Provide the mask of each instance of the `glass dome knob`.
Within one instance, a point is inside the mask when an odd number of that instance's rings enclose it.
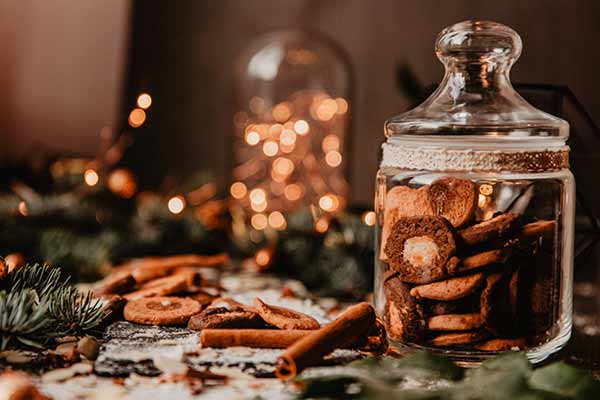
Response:
[[[445,29],[438,35],[435,46],[435,50],[438,57],[444,64],[455,62],[494,62],[510,66],[517,60],[521,53],[522,43],[520,36],[510,27],[492,21],[464,21],[451,26]]]

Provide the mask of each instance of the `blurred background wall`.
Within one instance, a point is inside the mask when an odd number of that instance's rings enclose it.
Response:
[[[354,119],[350,168],[351,197],[356,201],[370,203],[385,119],[406,109],[409,104],[397,88],[395,71],[400,62],[407,62],[422,82],[429,84],[440,80],[443,70],[432,51],[436,34],[446,26],[465,19],[490,19],[510,25],[522,35],[525,50],[512,75],[514,81],[568,85],[598,121],[600,117],[600,106],[597,44],[600,40],[600,2],[594,0],[522,1],[457,0],[453,1],[345,0],[289,0],[153,1],[110,0],[87,2],[74,0],[0,1],[0,156],[19,156],[38,143],[60,152],[94,154],[99,130],[106,125],[119,128],[126,120],[125,110],[133,104],[131,94],[146,87],[153,90],[153,110],[144,129],[136,130],[137,160],[154,165],[156,170],[183,174],[201,169],[210,169],[219,175],[227,176],[232,121],[233,61],[250,39],[262,32],[275,28],[300,27],[322,32],[340,45],[349,55],[355,74],[355,95],[351,108]]]
[[[105,125],[117,123],[123,85],[123,73],[126,60],[131,5],[129,1],[117,0],[88,1],[66,0],[0,0],[0,156],[18,157],[35,147],[42,146],[58,152],[94,154],[98,143],[98,132]]]

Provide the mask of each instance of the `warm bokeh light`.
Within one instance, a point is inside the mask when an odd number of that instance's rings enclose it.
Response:
[[[326,153],[332,151],[339,151],[340,145],[340,140],[337,135],[332,134],[326,135],[322,142],[322,150]]]
[[[235,182],[231,185],[230,190],[230,192],[232,196],[236,199],[242,199],[247,193],[247,188],[245,184],[241,182]]]
[[[337,103],[334,99],[329,98],[322,101],[318,106],[316,110],[316,115],[318,119],[323,121],[327,121],[331,120],[336,113],[338,108]]]
[[[260,113],[264,110],[265,106],[265,101],[261,98],[257,96],[255,96],[250,99],[249,106],[250,109],[253,113],[258,114]]]
[[[302,196],[302,188],[297,184],[293,183],[286,186],[284,190],[284,195],[287,199],[291,201],[295,201],[301,198]]]
[[[284,102],[275,106],[272,111],[272,115],[275,120],[279,122],[283,122],[287,121],[290,117],[292,112],[292,106],[290,102]]]
[[[257,203],[255,202],[251,202],[251,206],[252,210],[258,212],[262,212],[266,210],[268,204],[266,200],[265,201]]]
[[[111,172],[108,177],[107,184],[108,188],[114,193],[121,197],[126,198],[130,198],[136,193],[137,189],[137,184],[136,179],[132,172],[125,168],[118,168]]]
[[[261,230],[265,229],[267,227],[268,221],[267,217],[264,214],[260,213],[252,216],[251,220],[251,224],[254,229]]]
[[[363,213],[362,218],[363,221],[366,225],[371,226],[375,225],[376,221],[376,215],[374,211],[370,211]]]
[[[332,167],[338,167],[342,162],[342,158],[341,154],[337,151],[331,151],[326,154],[326,155],[325,159],[327,164]]]
[[[279,139],[282,146],[292,146],[295,144],[296,140],[296,133],[292,130],[288,129],[284,129],[281,133]]]
[[[98,173],[95,170],[91,169],[87,169],[84,173],[84,179],[85,183],[89,186],[94,186],[98,183],[99,179]]]
[[[319,200],[319,206],[325,211],[331,212],[336,210],[339,206],[339,201],[336,195],[330,193],[321,197]]]
[[[270,139],[275,140],[279,140],[281,134],[284,129],[284,126],[280,124],[272,124],[268,129],[268,135]]]
[[[144,124],[144,123],[146,119],[146,114],[144,110],[140,108],[136,108],[130,112],[128,120],[130,126],[134,128],[136,128]]]
[[[343,114],[347,112],[348,110],[348,104],[346,100],[342,98],[336,98],[337,108],[337,114]]]
[[[268,266],[271,260],[271,251],[263,248],[258,251],[255,255],[255,261],[258,266],[263,267]]]
[[[263,146],[263,151],[265,155],[270,157],[274,156],[278,153],[279,147],[277,143],[273,141],[266,141]]]
[[[260,141],[260,135],[258,132],[254,131],[250,131],[246,133],[245,139],[248,144],[253,146],[259,143]]]
[[[178,195],[173,197],[169,199],[167,204],[168,208],[169,211],[174,214],[178,214],[182,212],[185,208],[186,204],[185,200],[183,196]]]
[[[25,201],[20,201],[18,205],[18,210],[21,215],[26,216],[29,214],[27,205],[26,205]]]
[[[304,135],[308,134],[310,128],[308,122],[304,120],[299,120],[294,123],[294,130],[300,135]]]
[[[147,93],[141,93],[137,98],[137,106],[143,109],[147,109],[151,106],[152,102],[152,97]]]
[[[253,189],[250,193],[250,199],[251,203],[260,204],[264,203],[266,200],[266,194],[264,190],[259,188],[255,188],[257,189]]]
[[[268,222],[271,227],[279,230],[284,229],[286,225],[286,221],[282,213],[278,211],[273,211],[275,212],[270,213],[268,217]]]
[[[273,169],[277,174],[286,176],[291,174],[294,170],[294,166],[293,162],[289,159],[284,157],[280,157],[276,159],[275,159],[273,163]]]
[[[324,217],[321,217],[316,221],[314,226],[316,231],[320,233],[325,233],[329,228],[330,223],[328,218]]]

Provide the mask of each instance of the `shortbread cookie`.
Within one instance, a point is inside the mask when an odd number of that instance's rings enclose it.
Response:
[[[447,263],[457,250],[453,234],[448,223],[443,217],[427,216],[399,218],[393,227],[384,250],[389,259],[390,266],[399,273],[401,279],[406,282],[420,284],[427,283],[444,278],[450,274],[447,268]],[[456,263],[451,263],[449,268],[454,268]]]
[[[265,324],[261,317],[256,312],[248,311],[231,311],[226,308],[218,307],[209,307],[200,313],[192,317],[189,321],[188,328],[193,330],[212,329],[216,329],[220,328],[227,329],[248,329],[263,328]]]
[[[428,194],[431,206],[434,214],[444,217],[451,223],[453,227],[460,227],[472,220],[476,209],[478,196],[475,185],[470,180],[451,177],[447,177],[436,180],[432,183],[428,190]]]
[[[410,291],[410,293],[413,297],[420,298],[425,298],[435,300],[442,300],[446,301],[451,300],[456,300],[464,297],[472,293],[481,285],[484,280],[484,276],[481,272],[476,274],[451,278],[446,280],[413,287]]]
[[[254,308],[263,320],[277,328],[289,330],[312,330],[321,328],[319,322],[309,315],[293,310],[279,306],[269,305],[265,303],[257,297],[254,301]]]
[[[384,218],[381,236],[380,256],[380,260],[387,261],[387,257],[384,250],[390,233],[394,224],[401,218],[428,215],[433,215],[427,192],[428,188],[425,186],[418,189],[414,189],[407,186],[396,186],[388,191],[385,199],[384,208]]]
[[[505,263],[508,258],[510,254],[510,248],[506,248],[502,249],[494,250],[484,252],[470,256],[462,260],[461,265],[457,269],[459,272],[475,269],[494,264]]]
[[[495,239],[508,236],[513,233],[518,228],[520,220],[519,214],[511,213],[504,213],[486,221],[481,222],[459,231],[459,234],[463,242],[467,245],[474,245],[486,242]]]
[[[389,336],[397,340],[412,341],[416,341],[420,336],[425,324],[424,315],[421,305],[410,295],[410,287],[396,276],[385,281],[384,288],[386,299],[386,308],[387,329]]]
[[[442,334],[436,337],[431,340],[432,345],[440,347],[445,347],[452,346],[473,344],[481,341],[485,339],[488,335],[485,330],[478,330],[470,332],[450,333]]]
[[[166,297],[155,297],[151,298],[145,298],[133,301],[129,301],[125,307],[123,313],[126,320],[132,322],[143,324],[160,325],[176,325],[185,323],[194,315],[200,312],[201,308],[198,302],[188,298]]]
[[[474,346],[477,350],[488,351],[497,351],[518,350],[522,350],[526,348],[527,344],[525,338],[499,338],[495,339],[492,339],[478,344]]]
[[[483,324],[481,317],[479,313],[471,313],[469,314],[453,314],[439,315],[431,317],[427,320],[427,329],[434,331],[464,331],[473,330],[481,327]]]

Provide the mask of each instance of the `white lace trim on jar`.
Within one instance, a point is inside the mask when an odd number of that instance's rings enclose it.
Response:
[[[427,146],[410,146],[398,144],[385,143],[382,145],[383,151],[381,167],[392,167],[415,170],[446,171],[487,171],[536,172],[551,171],[569,168],[569,146],[562,146],[550,149],[536,150],[493,150],[451,149]]]

